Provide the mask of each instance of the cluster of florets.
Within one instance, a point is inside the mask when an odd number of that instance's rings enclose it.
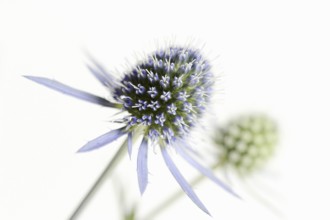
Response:
[[[101,106],[119,109],[125,115],[115,121],[123,124],[120,128],[112,130],[88,142],[77,151],[80,152],[88,152],[108,145],[122,136],[126,136],[127,149],[130,157],[135,138],[142,136],[142,140],[138,149],[137,160],[137,175],[141,194],[145,192],[148,182],[148,154],[150,143],[159,146],[166,165],[183,190],[195,204],[205,212],[210,213],[199,199],[172,160],[167,148],[172,147],[189,163],[198,170],[234,196],[238,196],[230,187],[220,180],[210,171],[202,166],[191,154],[191,148],[186,139],[191,129],[201,117],[210,100],[214,80],[210,65],[202,56],[199,50],[183,47],[170,47],[166,49],[157,51],[138,64],[119,81],[111,74],[93,59],[94,66],[88,66],[92,73],[111,93],[115,101],[109,100],[44,77],[30,76],[24,76],[35,82],[60,92]]]
[[[216,134],[215,140],[221,151],[220,156],[220,160],[225,164],[232,166],[242,173],[250,172],[260,167],[272,154],[276,145],[278,133],[277,132],[277,127],[273,120],[264,115],[258,114],[248,115],[242,116],[232,121],[224,128],[220,128]]]
[[[204,110],[209,99],[213,82],[213,75],[210,71],[210,65],[201,55],[199,51],[188,48],[178,47],[170,47],[169,49],[156,51],[143,62],[139,64],[130,72],[125,74],[119,86],[114,89],[114,99],[123,104],[123,108],[131,115],[126,118],[128,124],[127,128],[133,130],[140,125],[145,125],[145,133],[153,140],[157,140],[159,137],[170,143],[173,137],[181,137],[185,135],[195,123]]]

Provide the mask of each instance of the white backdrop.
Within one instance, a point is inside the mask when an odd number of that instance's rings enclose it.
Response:
[[[266,176],[271,184],[284,198],[279,203],[289,219],[329,219],[328,207],[330,195],[329,164],[329,119],[330,29],[330,8],[327,1],[296,1],[292,0],[268,1],[257,0],[245,1],[234,0],[228,1],[103,1],[44,1],[0,0],[0,219],[67,219],[70,213],[101,171],[122,140],[101,150],[86,154],[75,154],[76,150],[87,141],[111,129],[111,124],[107,122],[114,111],[67,97],[26,80],[21,76],[27,74],[53,78],[72,86],[107,97],[106,92],[91,75],[85,66],[87,59],[83,51],[88,50],[110,70],[123,69],[127,59],[134,63],[134,53],[146,51],[169,40],[181,43],[195,39],[200,45],[205,43],[205,48],[215,65],[214,70],[222,75],[218,107],[219,121],[226,121],[230,116],[249,110],[265,111],[277,119],[282,132],[279,152],[270,172]],[[118,219],[118,197],[112,183],[122,179],[125,192],[129,194],[128,203],[140,202],[142,214],[168,193],[179,188],[163,164],[159,153],[150,159],[150,183],[145,195],[140,199],[137,184],[134,160],[130,161],[126,158],[83,214],[80,219]],[[195,189],[213,215],[213,219],[274,219],[278,218],[256,203],[236,201],[214,185],[207,182]],[[210,219],[185,197],[156,219]],[[188,166],[181,169],[187,176],[195,174]]]

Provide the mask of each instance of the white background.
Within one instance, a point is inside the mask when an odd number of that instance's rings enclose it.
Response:
[[[252,0],[248,1],[171,1],[42,1],[0,0],[0,219],[67,219],[70,213],[98,175],[122,140],[101,150],[87,154],[75,154],[76,150],[87,141],[111,129],[111,124],[107,122],[114,111],[67,97],[26,80],[22,75],[28,74],[53,78],[72,86],[107,97],[106,90],[92,77],[85,66],[87,60],[84,51],[88,50],[102,63],[111,70],[122,69],[127,59],[134,63],[134,54],[147,51],[170,40],[180,43],[197,39],[198,45],[205,43],[204,51],[209,52],[212,59],[220,55],[214,62],[214,71],[223,74],[217,111],[219,121],[226,121],[232,115],[250,110],[267,112],[278,120],[282,130],[280,149],[272,169],[273,174],[263,176],[285,199],[275,198],[289,219],[330,219],[328,208],[330,195],[329,184],[329,118],[330,31],[330,8],[327,1],[312,0],[306,1],[281,0],[277,1]],[[143,214],[155,204],[165,198],[167,193],[179,188],[164,166],[160,154],[150,156],[150,182],[146,194],[141,198],[138,192],[134,158],[131,162],[126,158],[83,214],[80,219],[118,219],[118,190],[111,182],[121,185],[129,196],[127,206],[135,201],[140,203]],[[213,219],[275,219],[277,218],[257,203],[236,201],[213,184],[206,183],[195,189],[213,215]],[[200,211],[186,196],[157,219],[212,219]],[[182,165],[181,170],[188,175],[195,174],[190,167]]]

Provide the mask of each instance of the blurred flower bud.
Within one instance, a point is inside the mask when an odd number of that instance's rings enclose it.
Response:
[[[226,126],[217,129],[214,140],[220,151],[220,159],[224,165],[227,165],[233,168],[241,174],[247,174],[259,168],[272,156],[278,139],[278,130],[275,122],[267,116],[263,114],[247,114],[231,120]]]

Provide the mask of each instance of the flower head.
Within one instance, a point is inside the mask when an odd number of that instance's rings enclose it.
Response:
[[[111,92],[113,101],[96,96],[73,88],[52,80],[41,77],[25,76],[38,83],[72,96],[107,107],[117,108],[126,113],[120,121],[122,125],[120,129],[113,130],[89,142],[81,148],[79,152],[91,151],[110,143],[123,135],[127,135],[128,151],[130,157],[133,143],[132,137],[142,133],[143,138],[138,151],[137,162],[138,181],[141,193],[145,191],[148,181],[148,167],[147,163],[149,145],[160,146],[164,161],[175,178],[187,195],[204,211],[208,214],[208,211],[196,195],[175,165],[168,152],[168,147],[173,147],[186,161],[232,194],[236,195],[233,191],[206,169],[199,164],[189,153],[189,145],[186,140],[191,130],[198,122],[207,107],[212,91],[212,86],[214,81],[209,62],[203,58],[199,50],[183,47],[171,47],[156,51],[125,74],[121,80],[117,80],[100,65],[94,61],[95,67],[89,67],[94,76]]]
[[[267,161],[273,153],[278,138],[277,127],[274,121],[266,115],[260,114],[252,114],[248,115],[245,115],[230,121],[226,127],[218,129],[216,133],[215,142],[220,149],[221,150],[220,159],[223,163],[235,168],[239,173],[244,174],[254,171]]]
[[[130,115],[126,118],[128,123],[132,120],[139,122],[126,128],[127,131],[134,131],[138,127],[142,125],[149,125],[144,128],[145,135],[150,134],[151,129],[159,134],[158,141],[169,143],[177,138],[183,138],[195,124],[200,117],[208,103],[208,98],[212,90],[204,89],[211,87],[213,83],[209,64],[201,55],[199,51],[188,48],[174,47],[167,48],[169,49],[157,51],[125,75],[118,85],[112,88],[113,93],[113,97],[117,102],[122,104],[124,109]],[[179,119],[183,123],[176,123]],[[171,133],[167,133],[170,129]]]

